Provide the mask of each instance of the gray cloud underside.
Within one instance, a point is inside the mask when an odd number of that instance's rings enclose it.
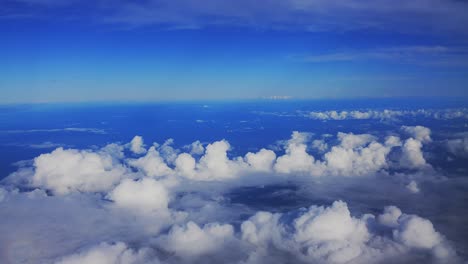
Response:
[[[229,157],[230,144],[224,140],[203,144],[197,141],[180,149],[174,147],[174,140],[168,140],[162,144],[148,144],[138,135],[128,144],[111,144],[96,150],[58,149],[36,157],[32,163],[24,163],[20,169],[8,177],[0,188],[0,213],[9,216],[0,218],[0,259],[7,263],[233,263],[385,263],[393,261],[400,263],[459,263],[463,258],[456,251],[465,252],[464,232],[457,229],[468,212],[463,205],[454,202],[464,195],[459,186],[468,186],[461,178],[445,178],[426,161],[423,148],[432,142],[430,129],[420,126],[403,126],[397,132],[401,135],[382,138],[368,134],[338,133],[335,138],[327,136],[316,140],[311,133],[294,132],[290,139],[281,141],[283,150],[278,153],[265,149],[238,157]],[[310,154],[311,149],[322,154]]]

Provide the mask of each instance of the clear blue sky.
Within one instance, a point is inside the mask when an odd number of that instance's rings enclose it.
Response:
[[[3,0],[0,7],[0,103],[84,101],[131,101],[259,98],[273,96],[291,96],[295,98],[425,96],[468,96],[468,2],[451,0],[444,1],[430,0],[421,1],[353,0],[346,1],[304,0],[233,1],[221,0],[198,1],[194,0],[98,1],[71,0]]]

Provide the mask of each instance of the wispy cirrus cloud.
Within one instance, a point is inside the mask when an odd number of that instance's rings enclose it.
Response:
[[[78,0],[72,1],[38,0],[9,0],[2,6],[2,16],[11,16],[16,13],[23,13],[27,7],[27,12],[37,14],[46,13],[50,16],[54,16],[50,10],[57,10],[56,16],[61,12],[73,9],[80,16],[93,19],[105,23],[117,24],[128,27],[135,27],[153,25],[169,28],[195,29],[210,26],[233,26],[250,27],[260,29],[279,29],[317,31],[349,31],[363,29],[372,29],[380,31],[434,33],[467,33],[464,25],[468,24],[468,19],[465,15],[468,9],[468,3],[461,1],[418,0],[409,2],[400,0],[396,1],[381,0],[375,1],[361,1],[289,0],[285,1],[271,0],[261,2],[250,0],[233,1],[223,0],[219,1],[211,0],[203,1],[189,0],[171,1],[165,0],[133,1],[123,0],[117,1],[99,0],[92,3]]]

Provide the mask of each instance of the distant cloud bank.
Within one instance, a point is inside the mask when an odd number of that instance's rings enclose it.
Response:
[[[334,110],[328,111],[314,111],[303,113],[305,117],[306,116],[312,119],[325,120],[336,120],[359,119],[374,119],[387,120],[396,119],[402,117],[420,117],[440,119],[455,119],[459,118],[464,119],[468,119],[468,109],[464,108],[459,109],[451,109],[435,110],[431,109],[409,110],[391,110],[387,109],[383,110],[360,110],[338,111]]]

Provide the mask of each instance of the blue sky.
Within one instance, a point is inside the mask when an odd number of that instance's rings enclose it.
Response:
[[[468,24],[468,3],[464,1],[374,1],[272,0],[261,2],[251,0],[233,1],[220,0],[198,1],[193,0],[171,1],[162,0],[134,1],[99,1],[7,0],[0,7],[0,86],[2,103],[29,102],[96,101],[134,101],[212,99],[244,99],[277,96],[291,96],[295,98],[426,96],[467,96],[468,70],[468,31],[463,25]]]

